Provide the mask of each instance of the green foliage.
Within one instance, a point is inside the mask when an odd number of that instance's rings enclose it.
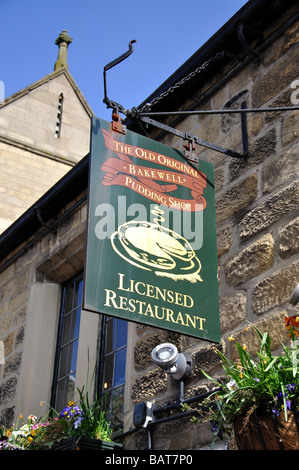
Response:
[[[51,408],[51,418],[48,413],[43,419],[38,419],[32,415],[28,418],[28,422],[20,426],[19,419],[13,429],[6,429],[0,426],[0,450],[37,450],[47,448],[51,448],[53,444],[59,442],[67,437],[76,436],[79,438],[83,436],[105,441],[112,441],[112,430],[109,422],[106,418],[106,412],[104,411],[103,404],[104,397],[90,401],[88,392],[84,396],[84,387],[78,391],[80,399],[77,404],[71,402],[59,413]]]
[[[106,400],[104,395],[101,399],[96,399],[90,403],[88,391],[84,396],[84,386],[82,390],[78,390],[80,398],[79,403],[79,407],[81,408],[83,417],[78,430],[82,432],[86,436],[92,437],[98,439],[108,441],[112,440],[111,436],[112,436],[113,431],[110,426],[110,423],[106,419],[106,415],[105,408],[102,402]]]

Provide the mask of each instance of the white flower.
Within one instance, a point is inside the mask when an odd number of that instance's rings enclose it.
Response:
[[[231,380],[226,384],[228,389],[231,391],[232,390],[238,389],[237,388],[237,384],[236,383],[233,379],[229,379]]]
[[[18,431],[13,431],[11,434],[11,435],[13,438],[17,438],[19,436],[26,436],[30,431],[28,424],[24,424]]]

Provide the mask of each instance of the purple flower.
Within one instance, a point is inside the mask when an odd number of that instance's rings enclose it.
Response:
[[[74,423],[74,428],[77,429],[80,425],[81,422],[83,418],[81,415],[80,417],[78,417]]]
[[[293,383],[291,384],[286,385],[286,389],[287,388],[289,392],[294,392],[296,387],[296,384]]]
[[[218,424],[213,421],[210,421],[211,425],[211,430],[213,434],[216,434],[217,432],[217,436],[221,439],[223,438],[223,434],[221,429],[219,428]]]
[[[82,414],[82,412],[79,406],[75,405],[73,406],[69,406],[63,409],[60,414],[60,418],[65,418],[70,419],[80,417]]]

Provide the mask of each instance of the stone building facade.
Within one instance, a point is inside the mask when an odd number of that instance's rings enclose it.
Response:
[[[299,279],[299,163],[298,110],[288,109],[296,104],[296,84],[299,76],[298,57],[298,12],[294,1],[251,0],[174,74],[140,106],[152,101],[151,112],[170,111],[158,121],[222,147],[243,153],[241,114],[212,113],[171,116],[171,111],[202,111],[239,109],[244,101],[249,109],[283,107],[283,111],[259,111],[247,113],[248,155],[243,158],[235,158],[205,147],[195,148],[199,158],[214,163],[215,179],[221,332],[222,338],[219,347],[233,359],[236,353],[227,338],[232,335],[251,352],[256,351],[256,339],[247,322],[256,323],[262,330],[271,332],[274,350],[287,338],[283,325],[285,313],[294,314],[289,299]],[[1,302],[0,313],[0,339],[5,345],[5,363],[0,366],[0,420],[14,420],[20,412],[41,415],[40,402],[50,400],[61,289],[62,284],[84,270],[88,167],[87,156],[35,203],[44,214],[49,214],[46,224],[38,223],[33,209],[28,211],[1,236],[0,243],[1,252],[0,281]],[[193,370],[183,389],[186,399],[208,391],[210,385],[201,371],[220,375],[222,370],[214,345],[201,340],[128,322],[128,328],[124,409],[124,448],[133,450],[147,448],[150,440],[153,449],[178,450],[207,448],[212,438],[207,426],[193,424],[188,417],[152,426],[150,435],[144,427],[135,432],[133,420],[134,407],[145,400],[159,407],[177,402],[179,384],[151,362],[151,351],[159,343],[170,342],[193,357]],[[88,344],[93,361],[98,360],[98,341],[102,319],[100,315],[83,312],[79,344],[77,385],[84,384]],[[177,136],[149,126],[147,133],[152,138],[184,152],[185,142]],[[141,132],[134,118],[127,118],[128,129]],[[195,70],[188,81],[181,80]],[[166,91],[171,87],[175,88],[170,94]]]
[[[1,101],[0,108],[0,190],[1,197],[0,208],[0,232],[4,231],[13,222],[88,153],[89,149],[90,120],[92,111],[68,70],[67,61],[67,45],[72,41],[64,30],[55,43],[59,46],[57,61],[54,66],[54,71],[43,78]]]

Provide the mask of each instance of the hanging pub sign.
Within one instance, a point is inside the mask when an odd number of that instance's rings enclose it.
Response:
[[[111,130],[111,124],[95,117],[92,122],[92,131],[90,157],[88,220],[85,265],[84,309],[216,342],[220,341],[219,301],[218,296],[215,207],[213,165],[201,160],[194,168],[179,151],[128,130],[124,134]]]

